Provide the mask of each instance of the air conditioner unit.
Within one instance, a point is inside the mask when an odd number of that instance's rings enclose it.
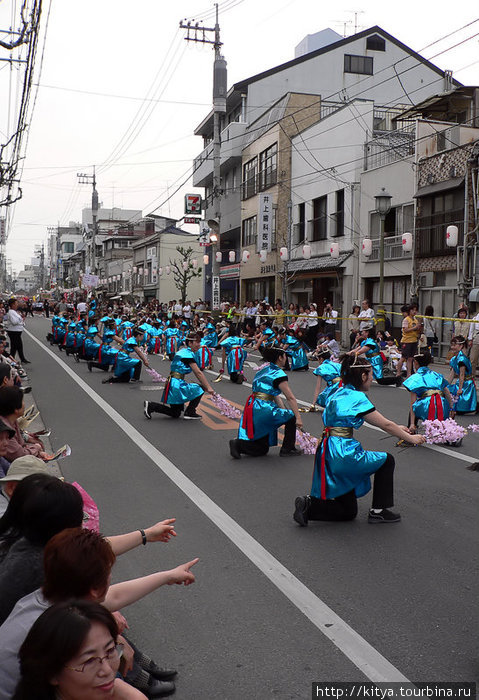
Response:
[[[433,287],[435,284],[435,273],[431,271],[423,273],[418,275],[418,283],[420,288],[424,288]]]

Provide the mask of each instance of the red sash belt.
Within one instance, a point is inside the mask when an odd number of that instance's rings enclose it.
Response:
[[[244,410],[242,421],[242,427],[246,431],[249,441],[254,439],[253,410],[253,406],[255,398],[254,393],[248,397]]]
[[[428,420],[433,420],[436,418],[442,421],[444,420],[444,415],[442,402],[440,393],[436,393],[431,396],[430,399],[428,411]]]
[[[132,335],[132,331],[131,328],[127,328],[126,330],[125,328],[125,333],[127,341]]]
[[[102,363],[102,352],[103,343],[101,343],[98,352],[98,360],[101,365]]]
[[[161,339],[158,335],[155,339],[154,352],[154,353],[158,354],[160,349],[161,343]]]
[[[235,356],[235,371],[239,371],[240,369],[240,357],[241,349],[240,347],[236,347],[234,348]]]

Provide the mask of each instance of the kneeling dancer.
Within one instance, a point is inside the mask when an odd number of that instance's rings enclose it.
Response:
[[[392,435],[415,445],[423,443],[426,438],[422,435],[412,435],[407,428],[398,425],[380,414],[365,394],[371,386],[373,375],[371,364],[364,358],[346,355],[342,362],[341,375],[344,385],[329,399],[323,414],[325,427],[322,439],[316,452],[311,495],[296,498],[293,518],[301,526],[306,526],[309,520],[343,521],[355,519],[357,512],[357,498],[364,496],[371,488],[370,476],[374,474],[373,500],[368,519],[369,523],[391,523],[400,521],[400,515],[389,510],[394,504],[393,489],[394,457],[386,452],[366,451],[353,436],[353,429],[359,429],[365,421],[382,429]]]
[[[288,377],[284,370],[287,358],[284,350],[266,347],[263,351],[263,358],[271,364],[256,373],[252,386],[253,392],[247,400],[240,423],[237,440],[230,440],[230,453],[233,458],[238,459],[244,454],[252,456],[262,456],[267,454],[269,447],[277,445],[277,429],[284,424],[284,439],[280,452],[280,456],[293,456],[302,454],[302,450],[295,448],[296,428],[302,429],[302,423],[296,400],[288,384]],[[280,397],[281,392],[285,396],[292,410],[286,410]]]
[[[214,391],[196,362],[195,354],[200,346],[201,338],[199,334],[190,334],[183,340],[187,345],[176,353],[171,364],[170,374],[163,393],[162,403],[144,401],[144,415],[150,420],[152,413],[156,412],[164,414],[174,418],[179,418],[184,408],[184,403],[189,402],[184,414],[184,419],[202,419],[196,410],[205,391],[210,394],[214,394]],[[184,377],[192,371],[201,384],[185,382]]]

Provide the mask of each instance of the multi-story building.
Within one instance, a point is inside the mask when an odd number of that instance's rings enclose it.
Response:
[[[228,92],[221,134],[221,248],[224,252],[220,278],[224,270],[231,277],[227,251],[234,250],[238,261],[243,239],[249,242],[250,250],[256,246],[253,204],[246,196],[255,182],[260,190],[260,158],[263,153],[264,173],[277,169],[273,205],[278,208],[277,198],[293,202],[291,231],[295,231],[296,238],[303,236],[315,243],[313,257],[307,261],[300,260],[292,243],[292,260],[287,264],[288,292],[294,289],[297,300],[321,302],[331,296],[331,285],[336,304],[342,309],[346,304],[342,287],[343,277],[350,277],[350,296],[352,292],[354,272],[352,262],[347,260],[358,248],[353,241],[357,224],[357,187],[364,152],[358,154],[356,145],[368,142],[391,108],[422,100],[442,90],[445,82],[458,85],[451,77],[382,29],[376,26],[344,39],[328,29],[306,38],[297,48],[296,56],[293,60],[235,84]],[[291,136],[291,176],[288,183],[277,165],[279,156],[267,151],[275,144],[262,137],[284,117],[296,123],[315,106],[311,95],[317,95],[317,120],[299,134]],[[211,111],[194,132],[204,138],[204,150],[194,161],[193,185],[205,188],[206,218],[212,217],[213,147],[213,115]],[[339,231],[346,231],[350,240],[349,254],[333,267],[324,267],[328,243],[320,244]],[[248,263],[237,265],[238,278],[254,280],[245,270],[254,261],[256,278],[285,272],[276,252],[276,262],[271,261],[262,273],[254,255]],[[309,97],[307,103],[280,116],[279,112],[292,92]],[[350,127],[361,139],[344,148],[338,135],[347,135],[346,121],[340,123],[347,113]],[[240,279],[233,279],[221,286],[230,295],[238,296]],[[278,296],[279,283],[276,278],[274,289],[271,280],[257,290]],[[366,110],[355,113],[352,104],[359,109],[359,100],[368,101],[370,118],[362,120]],[[256,121],[258,142],[253,146],[252,133]],[[250,281],[248,292],[255,296],[254,282]],[[349,105],[349,112],[340,115],[339,108]],[[321,151],[315,149],[314,140],[322,141]],[[302,183],[303,194],[298,193],[298,181]],[[338,170],[342,172],[341,179],[336,178]],[[281,214],[281,226],[286,217]],[[345,172],[347,164],[352,172]]]

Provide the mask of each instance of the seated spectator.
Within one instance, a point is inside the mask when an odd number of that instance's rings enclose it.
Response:
[[[9,442],[10,438],[14,435],[14,431],[10,429],[7,425],[0,420],[0,473],[1,477],[5,476],[10,467],[10,463],[4,456],[7,452]],[[1,506],[1,500],[0,503],[0,516],[2,515]]]
[[[117,676],[124,647],[119,641],[117,624],[113,615],[99,603],[73,600],[53,606],[44,612],[36,621],[29,632],[19,652],[21,676],[13,698],[20,700],[67,698],[78,700],[90,700],[96,697],[108,697],[120,700],[147,698],[144,694],[128,685]]]
[[[27,434],[27,440],[23,437],[17,422],[24,412],[24,402],[23,393],[20,388],[11,386],[0,387],[0,417],[7,426],[9,428],[14,431],[14,435],[10,438],[5,457],[10,463],[19,457],[31,454],[42,459],[46,459],[50,456],[44,451],[43,445],[37,437]]]
[[[81,495],[74,486],[47,474],[32,474],[21,481],[15,489],[6,511],[0,521],[0,625],[4,622],[19,599],[37,589],[43,583],[43,550],[48,541],[56,534],[67,528],[81,526],[83,519],[83,504]]]
[[[100,602],[110,611],[119,610],[135,602],[164,585],[181,584],[190,585],[196,580],[190,569],[199,559],[194,560],[169,571],[158,572],[132,580],[110,585],[111,571],[116,558],[111,546],[105,538],[95,532],[78,527],[66,530],[54,536],[45,547],[44,558],[44,586],[19,600],[12,612],[0,628],[0,700],[10,700],[19,678],[18,652],[29,630],[40,615],[53,604],[76,598]],[[149,689],[153,691],[156,685],[154,672],[148,662],[148,668],[153,680]],[[170,693],[175,689],[172,682]],[[149,692],[151,698],[155,693]]]
[[[42,473],[54,475],[53,468],[48,466],[44,461],[32,455],[27,455],[14,460],[10,465],[4,458],[0,458],[0,472],[2,468],[2,460],[6,464],[5,473],[0,479],[0,518],[4,515],[14,491],[20,482],[29,475]],[[0,454],[1,452],[1,444],[3,432],[0,435]],[[8,436],[6,440],[8,443]]]

